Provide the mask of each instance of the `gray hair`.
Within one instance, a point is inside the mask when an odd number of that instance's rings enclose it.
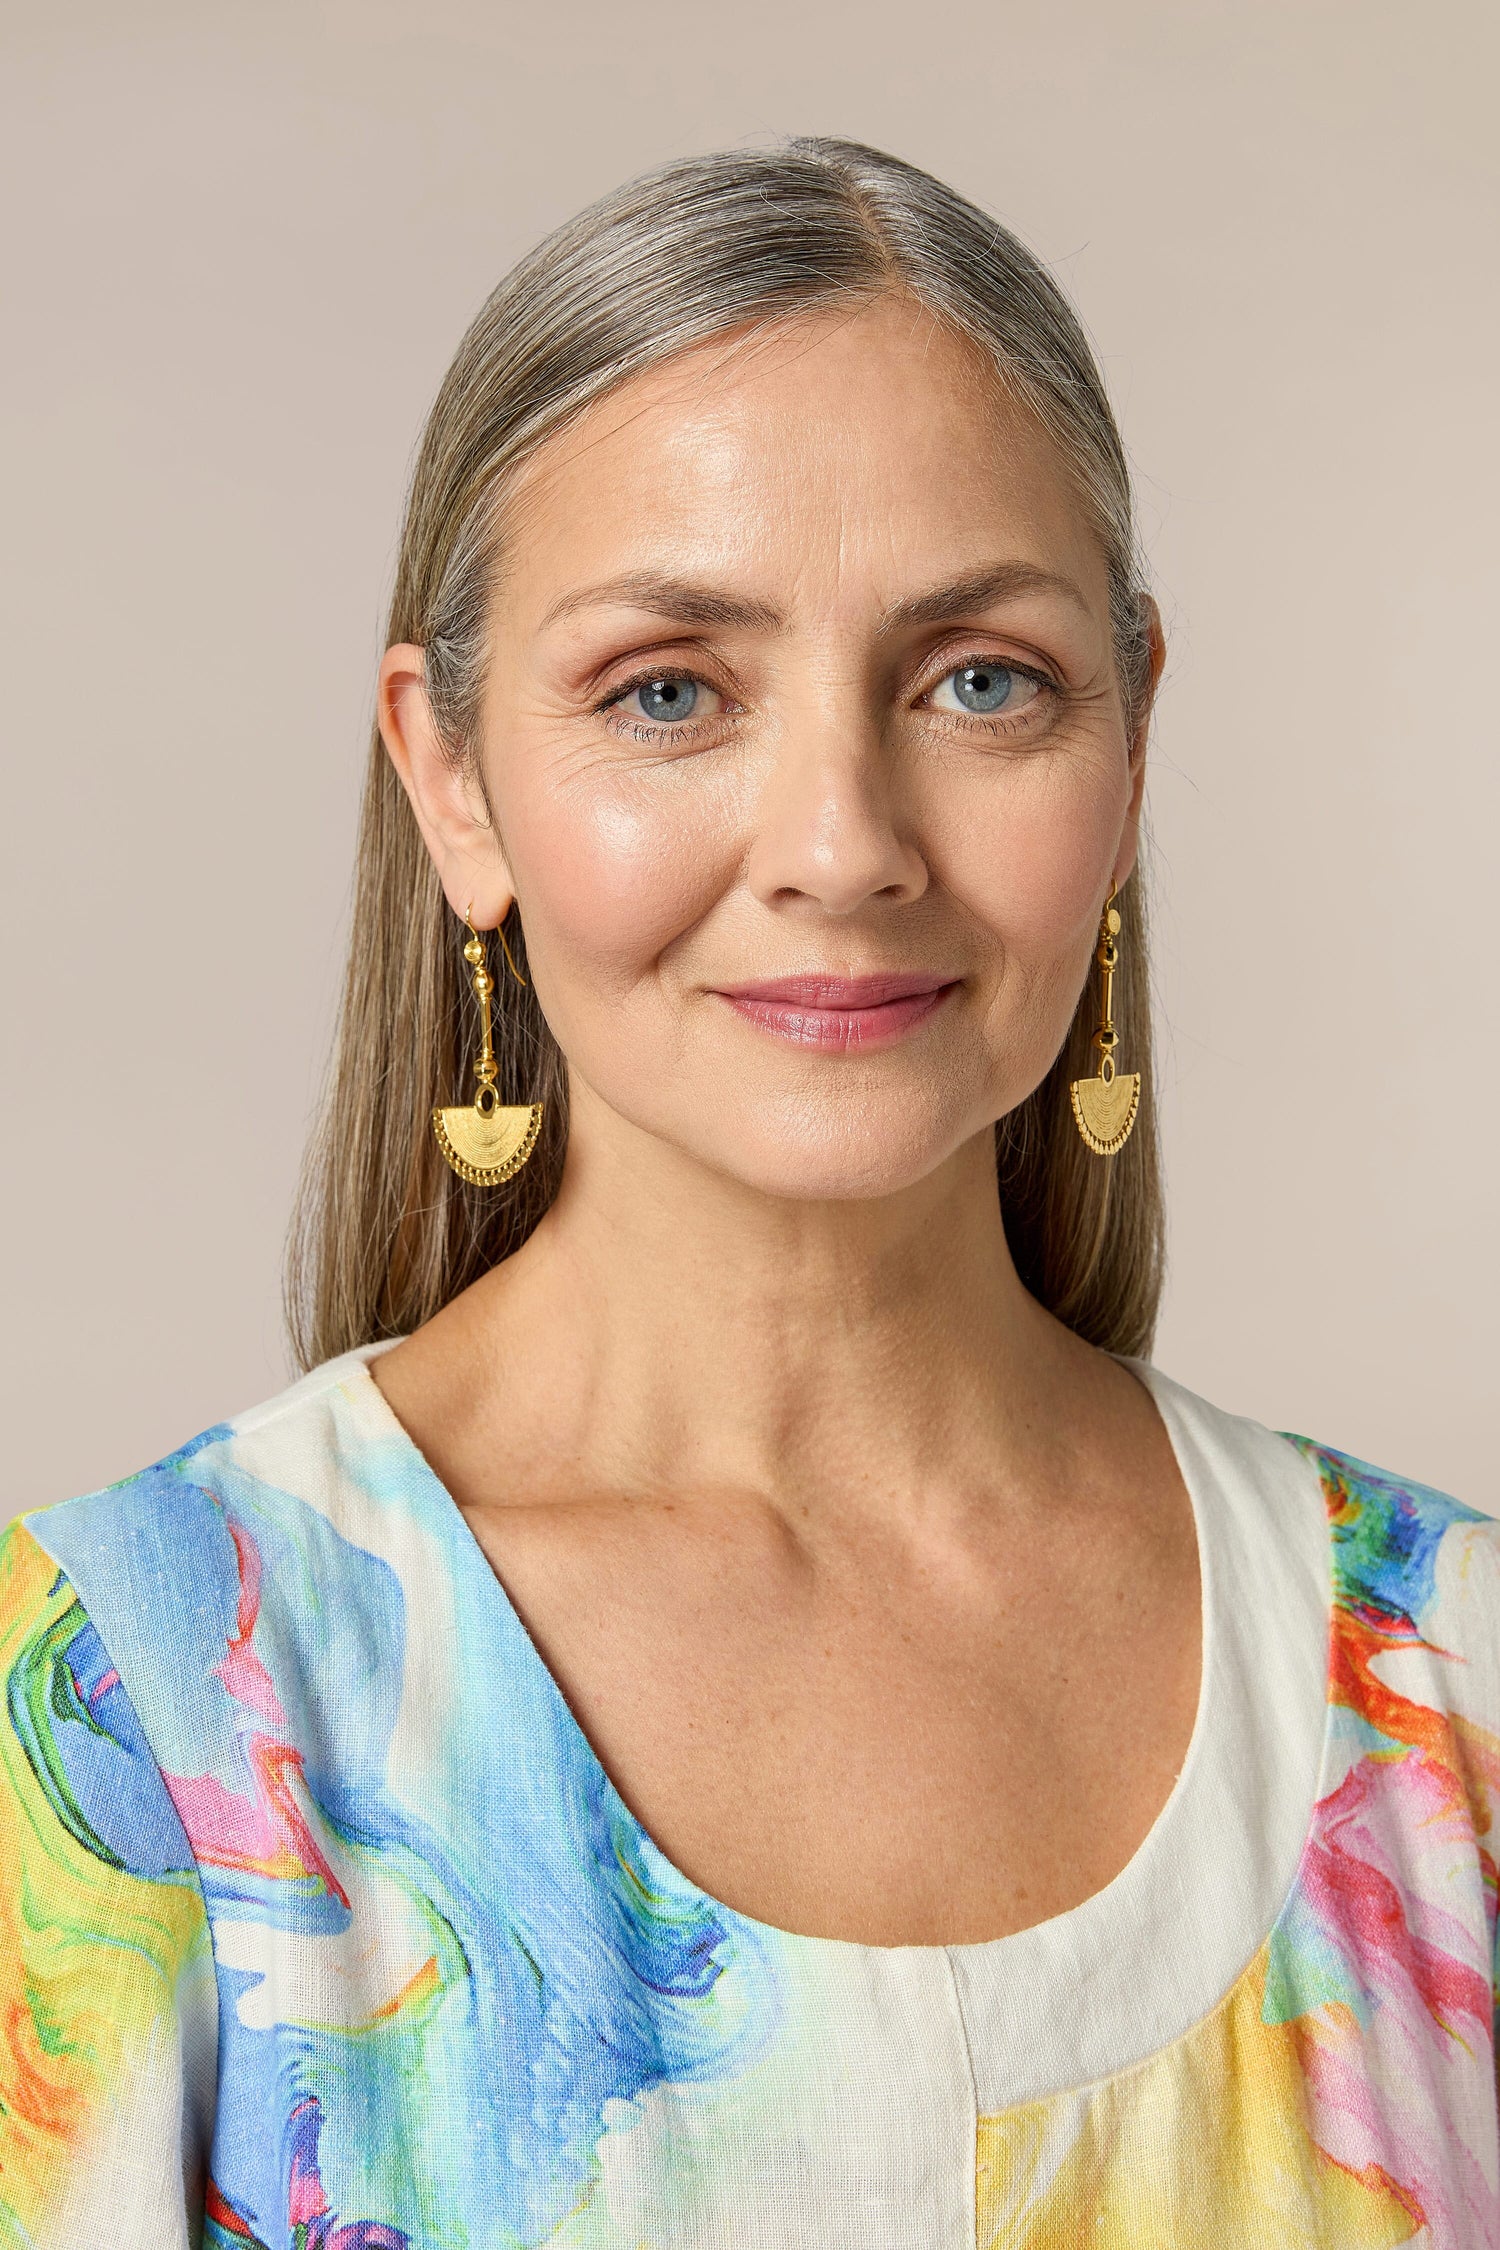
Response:
[[[1069,465],[1105,552],[1117,664],[1127,712],[1136,713],[1148,688],[1149,634],[1126,459],[1097,367],[1080,323],[1052,277],[1016,237],[927,173],[859,143],[801,138],[776,151],[721,152],[673,164],[626,185],[563,226],[520,262],[486,301],[462,342],[438,396],[414,482],[410,595],[423,594],[411,635],[428,649],[428,687],[443,730],[456,745],[471,742],[484,668],[487,605],[496,561],[500,501],[515,469],[548,438],[618,384],[687,348],[743,326],[773,324],[825,304],[900,290],[971,341],[1046,430]]]
[[[934,178],[884,153],[839,139],[799,139],[775,150],[722,152],[671,165],[623,187],[563,226],[517,265],[478,312],[439,390],[415,464],[386,639],[425,647],[428,689],[444,736],[458,756],[474,752],[506,498],[519,467],[551,436],[618,385],[693,345],[896,290],[968,339],[1053,440],[1102,543],[1122,701],[1133,725],[1148,707],[1151,619],[1135,542],[1129,472],[1102,382],[1081,326],[1055,281],[1012,234]],[[447,1171],[427,1125],[431,1103],[458,1095],[469,1032],[467,982],[437,877],[376,731],[364,798],[349,969],[328,1092],[299,1193],[288,1271],[289,1326],[302,1365],[419,1324],[527,1237],[559,1186],[567,1136],[567,1069],[531,992],[502,977],[494,1000],[503,1099],[545,1102],[543,1131],[531,1163],[501,1192],[475,1191]],[[1008,1238],[1020,1277],[1040,1300],[1089,1340],[1131,1354],[1148,1349],[1161,1285],[1163,1225],[1155,1128],[1149,1105],[1118,1156],[1094,1158],[1075,1133],[1066,1086],[1091,1067],[1089,1005],[1082,995],[1062,1051],[1042,1085],[996,1128],[998,1177]],[[1151,1070],[1144,904],[1135,881],[1122,896],[1120,1014],[1148,1097]],[[524,934],[512,912],[510,949],[524,961]]]

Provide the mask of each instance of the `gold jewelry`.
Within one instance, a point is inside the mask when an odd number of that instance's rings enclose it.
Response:
[[[486,965],[486,946],[471,922],[472,902],[463,919],[470,934],[462,952],[473,972],[472,987],[482,1010],[482,1045],[474,1067],[476,1089],[473,1105],[435,1108],[432,1112],[433,1129],[440,1150],[452,1170],[471,1184],[494,1188],[511,1178],[528,1162],[536,1146],[544,1105],[505,1106],[500,1103],[497,1084],[498,1072],[493,1046],[491,998],[495,986]],[[502,933],[497,933],[510,970],[518,983],[525,984]]]
[[[1099,940],[1095,956],[1101,971],[1101,1019],[1093,1040],[1100,1053],[1099,1074],[1071,1082],[1070,1090],[1073,1113],[1081,1138],[1094,1153],[1105,1156],[1116,1154],[1129,1138],[1139,1109],[1140,1081],[1138,1073],[1117,1074],[1114,1056],[1118,1035],[1112,1019],[1113,980],[1118,963],[1117,939],[1121,929],[1121,916],[1114,906],[1116,888],[1112,881],[1101,918]]]

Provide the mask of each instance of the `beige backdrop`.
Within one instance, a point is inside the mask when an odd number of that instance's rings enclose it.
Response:
[[[1368,1454],[1500,1508],[1493,1468],[1500,913],[1497,819],[1496,24],[1494,1],[932,0],[529,0],[197,0],[179,7],[10,3],[0,148],[6,179],[4,838],[5,1513],[117,1476],[281,1383],[278,1254],[338,972],[356,792],[403,480],[423,411],[462,328],[495,278],[536,235],[624,176],[674,154],[806,129],[862,136],[935,169],[1010,222],[1061,272],[1097,341],[1133,455],[1172,647],[1152,784],[1174,1264],[1160,1362],[1220,1402]]]

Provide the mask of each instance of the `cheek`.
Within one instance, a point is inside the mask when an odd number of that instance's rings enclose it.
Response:
[[[1045,974],[1049,964],[1070,972],[1082,942],[1092,943],[1101,898],[1117,848],[1128,803],[1128,778],[1122,759],[1119,770],[1068,771],[1040,768],[998,794],[980,815],[955,825],[945,855],[945,879],[952,894],[999,943],[1005,963],[1032,974]]]
[[[571,776],[562,788],[546,780],[529,789],[518,777],[496,794],[501,824],[543,1004],[557,1003],[565,1014],[580,971],[589,990],[618,1004],[649,973],[673,942],[695,926],[732,884],[738,864],[737,808],[727,790],[715,787],[688,762],[632,773],[609,771]]]

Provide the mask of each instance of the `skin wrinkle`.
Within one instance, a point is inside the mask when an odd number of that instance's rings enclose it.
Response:
[[[1017,1282],[998,1206],[993,1127],[1049,1070],[1090,967],[1104,891],[1132,867],[1146,739],[1128,724],[1112,659],[1107,565],[1065,460],[952,331],[889,300],[814,318],[734,362],[707,348],[630,382],[538,450],[507,522],[477,754],[497,825],[485,826],[435,737],[417,648],[394,647],[382,664],[381,725],[451,900],[491,927],[517,898],[536,995],[569,1065],[569,1146],[559,1195],[526,1244],[373,1366],[378,1385],[464,1511],[605,1766],[658,1846],[715,1896],[783,1927],[884,1943],[965,1942],[1065,1908],[1109,1881],[1142,1838],[1176,1775],[1197,1703],[1198,1581],[1191,1513],[1155,1409],[1133,1378],[1047,1315]],[[723,995],[751,978],[921,971],[949,989],[904,1037],[831,1050],[760,1029]],[[936,686],[966,661],[1031,666],[1060,685],[988,720],[934,704]],[[658,667],[713,691],[676,728],[602,702]],[[1103,1664],[1140,1720],[1123,1752],[1106,1714],[1056,1706],[1059,1679]],[[690,603],[691,617],[601,604],[619,588]]]
[[[545,506],[545,480],[555,444],[564,439],[576,448],[580,459],[627,431],[635,420],[674,400],[688,401],[705,378],[723,383],[742,369],[753,370],[757,356],[775,354],[790,362],[816,348],[817,332],[858,321],[876,298],[876,292],[851,289],[844,298],[823,306],[813,319],[798,308],[745,323],[685,349],[679,356],[654,370],[652,388],[637,395],[634,383],[615,390],[539,442],[535,450],[521,461],[499,498],[489,538],[491,592],[497,597],[505,588],[509,554],[540,506]],[[984,369],[976,352],[975,374],[978,391],[984,391]],[[914,312],[930,318],[914,300],[904,299]]]

